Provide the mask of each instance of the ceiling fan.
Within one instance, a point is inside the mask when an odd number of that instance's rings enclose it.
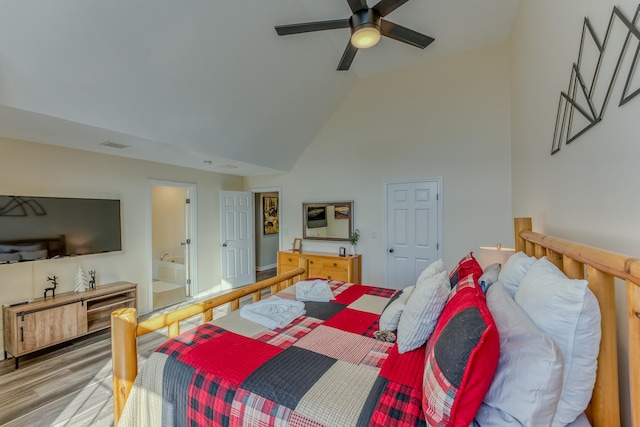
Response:
[[[365,0],[346,0],[352,12],[351,17],[339,20],[323,21],[276,26],[275,28],[279,36],[301,33],[335,29],[344,28],[350,28],[352,34],[338,66],[337,70],[348,70],[359,48],[368,48],[374,46],[379,40],[382,35],[423,49],[433,42],[434,38],[414,31],[381,18],[389,14],[409,0],[381,0],[374,6],[369,8]]]

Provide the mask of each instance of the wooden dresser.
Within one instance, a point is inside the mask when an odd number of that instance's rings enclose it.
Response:
[[[15,358],[15,365],[17,370],[19,357],[32,352],[110,327],[110,316],[112,311],[121,308],[137,308],[137,285],[126,282],[117,282],[82,292],[72,292],[60,293],[54,297],[40,298],[28,303],[7,306],[3,307],[5,359],[9,353]]]
[[[309,277],[318,277],[347,282],[360,283],[361,279],[361,255],[341,257],[337,255],[329,253],[313,252],[304,252],[278,251],[277,273],[281,274],[299,267],[299,258],[305,258],[309,260]]]

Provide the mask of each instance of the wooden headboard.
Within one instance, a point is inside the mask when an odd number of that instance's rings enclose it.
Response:
[[[599,301],[601,312],[602,333],[596,382],[590,406],[586,413],[594,427],[619,426],[621,422],[619,391],[618,344],[616,317],[615,278],[620,279],[626,282],[626,306],[628,329],[629,390],[631,405],[631,426],[640,427],[640,347],[640,259],[558,238],[533,232],[531,218],[515,218],[515,249],[538,258],[545,256],[569,277],[576,279],[587,279],[590,288]]]

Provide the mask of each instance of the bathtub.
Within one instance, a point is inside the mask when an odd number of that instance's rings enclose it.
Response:
[[[153,261],[153,280],[160,280],[180,284],[186,284],[186,275],[185,260],[184,256],[166,256],[163,260],[155,259]]]

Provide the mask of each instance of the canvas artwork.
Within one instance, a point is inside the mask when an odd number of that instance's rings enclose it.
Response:
[[[275,234],[279,233],[279,216],[278,201],[278,197],[263,197],[263,234],[266,235]]]

